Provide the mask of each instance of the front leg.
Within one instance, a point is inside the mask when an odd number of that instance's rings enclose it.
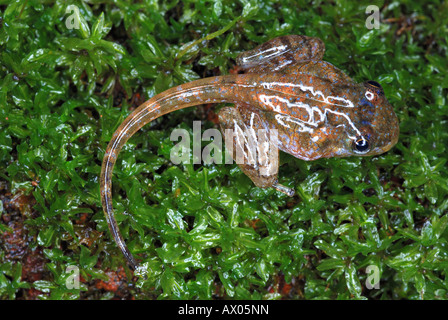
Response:
[[[249,121],[245,122],[237,108],[229,107],[225,107],[220,110],[218,114],[221,130],[225,136],[226,149],[229,151],[230,155],[240,168],[253,182],[258,187],[263,188],[267,188],[271,187],[290,196],[294,196],[294,190],[278,183],[278,168],[279,164],[278,143],[276,132],[264,126],[261,119],[258,114],[252,113]]]

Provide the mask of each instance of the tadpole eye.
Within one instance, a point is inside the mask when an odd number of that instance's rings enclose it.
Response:
[[[368,83],[368,84],[377,88],[378,88],[382,89],[381,85],[377,82],[372,80],[370,80],[366,82]]]
[[[359,137],[357,137],[356,140],[353,141],[353,148],[356,153],[362,154],[366,153],[370,150],[370,146],[368,141],[365,137],[361,136]]]
[[[378,82],[371,80],[369,80],[364,83],[366,87],[367,91],[369,91],[376,94],[380,96],[384,95],[384,91],[382,87]]]

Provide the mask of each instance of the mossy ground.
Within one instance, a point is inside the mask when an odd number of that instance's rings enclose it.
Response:
[[[448,299],[447,259],[448,187],[447,153],[448,134],[447,75],[448,3],[441,1],[274,1],[133,1],[76,1],[0,0],[0,233],[0,299],[109,299],[113,298],[254,299]],[[195,165],[173,166],[169,160],[172,129],[180,127],[192,131],[192,120],[203,120],[203,129],[213,127],[213,108],[204,107],[185,109],[163,117],[143,129],[122,149],[114,174],[114,204],[120,228],[131,250],[152,269],[146,282],[133,278],[109,233],[100,203],[99,180],[101,160],[112,133],[137,104],[172,86],[203,77],[228,73],[238,53],[285,33],[320,37],[326,44],[325,58],[359,82],[371,79],[381,83],[401,122],[399,144],[386,154],[371,158],[334,159],[305,162],[282,154],[281,183],[295,188],[298,194],[291,199],[274,191],[255,188],[235,165]],[[366,29],[366,6],[376,3],[381,11],[380,29]],[[379,289],[366,288],[367,266],[378,266],[381,280]],[[69,29],[65,23],[74,11],[65,11],[70,3],[79,8],[79,29]],[[79,268],[81,279],[80,289],[66,287],[73,267]]]

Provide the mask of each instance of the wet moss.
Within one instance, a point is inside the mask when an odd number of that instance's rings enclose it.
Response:
[[[365,27],[367,2],[280,1],[175,1],[154,3],[115,1],[71,2],[75,7],[67,11],[67,1],[0,1],[0,152],[1,208],[0,227],[0,299],[109,299],[113,298],[256,299],[446,299],[448,196],[447,147],[448,143],[447,117],[447,4],[439,0],[428,3],[376,2],[381,11],[380,29],[369,30]],[[99,173],[104,150],[114,130],[135,107],[153,95],[175,85],[207,76],[226,74],[233,66],[236,55],[278,35],[301,34],[322,38],[326,45],[325,60],[333,63],[359,82],[371,79],[381,83],[400,120],[400,140],[387,154],[371,158],[327,159],[308,163],[282,154],[281,183],[295,187],[297,195],[291,199],[272,190],[257,189],[235,165],[172,165],[169,159],[171,130],[178,127],[192,131],[192,120],[203,120],[202,129],[215,127],[208,107],[188,108],[163,117],[147,126],[125,146],[115,168],[113,196],[117,219],[128,246],[152,270],[147,280],[134,278],[109,233],[99,198]],[[370,289],[366,282],[372,265],[379,269],[380,289]],[[80,287],[69,287],[74,268],[80,272]],[[71,28],[76,20],[80,28]]]

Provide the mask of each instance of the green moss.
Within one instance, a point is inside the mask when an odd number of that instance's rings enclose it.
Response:
[[[368,30],[365,26],[367,2],[328,1],[200,1],[138,2],[130,4],[126,1],[8,1],[0,0],[0,189],[3,202],[0,229],[0,298],[17,299],[43,298],[56,299],[132,297],[139,299],[165,298],[312,299],[448,299],[447,267],[448,155],[447,54],[448,5],[440,0],[427,4],[412,2],[375,3],[382,9],[380,30]],[[129,247],[152,270],[147,280],[137,280],[126,270],[125,294],[100,288],[98,284],[111,278],[109,272],[126,264],[110,235],[101,207],[99,191],[99,173],[104,150],[113,132],[137,104],[172,86],[203,77],[228,73],[237,54],[272,38],[284,34],[302,34],[322,38],[326,45],[325,60],[337,65],[358,82],[373,78],[381,83],[400,120],[400,138],[397,146],[384,155],[372,158],[327,159],[307,163],[282,153],[281,182],[298,190],[293,200],[275,191],[256,188],[235,165],[172,166],[169,159],[172,129],[179,127],[192,131],[192,120],[203,120],[203,129],[214,127],[203,108],[188,108],[160,118],[133,137],[121,153],[114,172],[114,204],[120,228]],[[366,267],[376,265],[381,273],[380,289],[368,289]],[[69,266],[78,267],[83,281],[79,289],[66,287]],[[67,29],[66,20],[74,11],[65,12],[69,3],[79,8],[80,29]],[[12,245],[11,232],[20,228],[26,234],[18,245],[22,252]],[[39,271],[30,271],[32,265],[40,265]],[[40,264],[29,263],[31,256]]]

